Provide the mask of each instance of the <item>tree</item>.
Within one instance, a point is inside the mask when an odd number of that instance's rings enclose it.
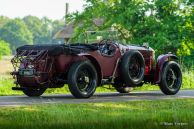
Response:
[[[42,24],[41,28],[39,29],[41,29],[41,33],[40,42],[38,43],[43,44],[48,43],[46,44],[51,43],[52,43],[52,20],[48,19],[47,17],[43,17],[41,20]]]
[[[189,55],[191,55],[193,53],[194,49],[194,35],[193,37],[194,31],[194,0],[189,0],[191,1],[186,1],[184,4],[184,9],[183,7],[182,13],[184,21],[183,25],[180,27],[180,31],[182,35],[181,46],[179,49],[178,54],[182,56]]]
[[[181,45],[181,41],[183,40],[182,33],[180,30],[181,27],[184,23],[184,17],[180,14],[181,10],[182,1],[172,0],[123,0],[86,0],[87,4],[85,6],[85,10],[81,13],[76,12],[68,16],[69,21],[74,21],[77,27],[76,29],[77,35],[91,28],[94,29],[99,30],[111,28],[113,24],[120,34],[121,38],[127,42],[125,43],[142,44],[147,41],[155,50],[157,54],[166,53],[170,51],[176,54]],[[103,26],[97,27],[91,23],[93,18],[103,18],[105,22]],[[124,31],[126,33],[123,33],[123,30],[128,30],[128,32]],[[81,27],[79,26],[80,22],[82,25]]]
[[[54,35],[60,30],[63,28],[65,22],[62,20],[54,20],[52,23],[52,27],[51,34],[52,38],[51,36],[52,40],[52,42],[55,43],[63,43],[64,41],[63,40],[65,39],[53,39]]]
[[[42,25],[42,21],[37,17],[33,16],[25,16],[23,19],[24,23],[25,23],[29,30],[33,35],[33,44],[37,44],[42,42],[41,39],[42,35],[42,31],[41,29]]]
[[[33,42],[33,38],[32,34],[28,29],[24,22],[20,19],[15,19],[8,22],[8,23],[3,26],[0,30],[0,39],[1,39],[9,43],[11,48],[12,52],[14,52],[16,48],[22,45],[28,44],[32,44]]]
[[[4,16],[0,16],[0,28],[4,26],[9,20],[10,22],[10,19],[9,18]]]
[[[11,50],[10,49],[9,44],[2,40],[0,40],[0,60],[2,56],[6,55],[10,55],[11,54]]]
[[[151,5],[150,11],[155,13],[147,16],[146,17],[136,28],[137,34],[135,38],[134,39],[138,42],[149,42],[151,47],[155,48],[157,54],[167,53],[168,52],[172,52],[176,54],[178,49],[181,45],[180,43],[182,39],[181,39],[179,27],[183,24],[183,20],[181,15],[179,13],[181,3],[180,1],[172,0],[155,0]],[[139,27],[140,26],[142,26],[143,24],[143,28]],[[141,32],[143,31],[144,33]]]

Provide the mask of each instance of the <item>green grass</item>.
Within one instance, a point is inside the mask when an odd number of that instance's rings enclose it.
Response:
[[[0,76],[0,96],[5,95],[21,95],[22,93],[18,91],[14,91],[11,89],[14,85],[14,80],[9,76]]]
[[[106,103],[99,103],[77,104],[66,104],[48,105],[44,105],[13,107],[0,107],[0,129],[125,129],[129,128],[134,129],[154,129],[158,128],[165,129],[194,129],[194,99],[178,99],[176,100],[168,100],[142,101],[124,102],[116,103],[112,102]]]
[[[182,88],[189,89],[194,89],[194,70],[189,70],[191,71],[187,70],[183,72],[183,81]]]

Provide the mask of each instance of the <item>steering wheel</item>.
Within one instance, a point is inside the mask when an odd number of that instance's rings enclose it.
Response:
[[[99,46],[100,52],[104,55],[108,56],[112,56],[113,55],[115,51],[115,47],[114,43],[110,40],[103,40],[99,42]]]
[[[107,41],[107,39],[105,39],[101,40],[98,44],[100,45],[103,44],[107,44],[108,39]]]

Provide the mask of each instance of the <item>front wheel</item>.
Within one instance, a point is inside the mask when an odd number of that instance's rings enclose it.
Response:
[[[180,89],[182,82],[182,74],[179,64],[174,61],[171,61],[167,62],[164,66],[162,70],[161,79],[161,81],[159,85],[162,92],[167,95],[173,95],[177,93]]]
[[[97,83],[97,73],[95,67],[88,61],[80,61],[75,63],[71,66],[71,67],[68,74],[68,83],[69,89],[73,96],[77,98],[88,98],[93,95],[96,89]]]
[[[39,97],[40,96],[45,92],[46,88],[40,88],[36,89],[32,88],[25,88],[23,91],[24,94],[30,97]]]

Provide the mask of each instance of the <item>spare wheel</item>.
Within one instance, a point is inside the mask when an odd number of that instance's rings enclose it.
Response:
[[[124,54],[122,58],[120,67],[122,76],[123,79],[126,84],[132,86],[136,86],[141,85],[142,82],[144,78],[145,62],[143,56],[139,51],[133,50],[134,51],[129,51]]]

